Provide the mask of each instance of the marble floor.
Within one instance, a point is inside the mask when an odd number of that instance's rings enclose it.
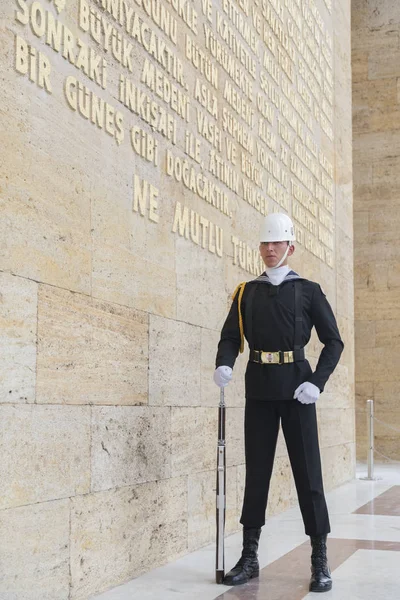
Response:
[[[400,596],[400,584],[397,578],[400,566],[400,465],[377,465],[375,471],[376,480],[368,481],[359,479],[366,475],[366,468],[360,464],[357,470],[357,478],[327,494],[332,532],[328,539],[328,553],[333,579],[333,589],[323,595],[324,600],[397,600]],[[231,588],[214,583],[215,546],[210,545],[186,556],[175,562],[156,569],[123,585],[96,596],[90,600],[215,600],[311,600],[316,594],[308,592],[310,541],[304,534],[302,522],[298,508],[293,508],[268,520],[261,537],[259,554],[261,571],[259,577],[242,586]],[[241,550],[241,533],[227,537],[225,545],[226,564],[228,569],[236,562]]]

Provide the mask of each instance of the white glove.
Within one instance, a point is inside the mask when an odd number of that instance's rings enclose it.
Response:
[[[232,377],[232,370],[233,369],[228,366],[220,366],[215,370],[214,375],[214,381],[218,387],[225,387],[231,381]]]
[[[295,390],[294,394],[294,398],[303,404],[308,404],[315,403],[318,399],[320,394],[320,390],[317,386],[310,382],[304,382]]]

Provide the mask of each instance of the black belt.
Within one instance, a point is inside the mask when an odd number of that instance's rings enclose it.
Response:
[[[304,348],[292,351],[278,351],[272,352],[257,350],[250,350],[249,360],[256,363],[263,364],[275,364],[282,365],[305,360],[305,355]]]

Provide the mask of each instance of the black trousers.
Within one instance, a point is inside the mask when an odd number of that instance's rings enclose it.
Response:
[[[281,422],[298,496],[299,503],[305,527],[305,533],[310,536],[324,535],[330,532],[329,518],[324,494],[318,436],[315,404],[302,404],[296,400],[280,401],[264,401],[247,399],[245,411],[245,435],[246,481],[243,508],[240,522],[245,527],[259,528],[264,525],[270,483],[280,423]]]

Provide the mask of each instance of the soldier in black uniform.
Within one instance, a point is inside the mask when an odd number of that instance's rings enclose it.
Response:
[[[286,214],[276,213],[265,217],[261,232],[260,252],[266,267],[266,272],[255,280],[240,285],[235,292],[231,308],[222,330],[216,360],[215,383],[223,387],[231,380],[233,367],[239,351],[243,351],[244,336],[247,340],[250,351],[245,378],[246,390],[245,433],[246,480],[243,508],[240,522],[243,526],[243,551],[240,560],[223,580],[228,585],[239,585],[260,574],[257,552],[261,528],[264,524],[268,494],[280,422],[282,427],[294,477],[306,534],[310,536],[312,549],[310,591],[324,592],[332,588],[332,582],[326,556],[326,540],[330,527],[323,486],[317,428],[315,403],[338,362],[343,349],[343,345],[332,310],[320,286],[298,275],[287,266],[287,261],[294,251],[294,228],[291,220]],[[304,348],[309,341],[313,325],[324,346],[314,373],[305,357]]]

